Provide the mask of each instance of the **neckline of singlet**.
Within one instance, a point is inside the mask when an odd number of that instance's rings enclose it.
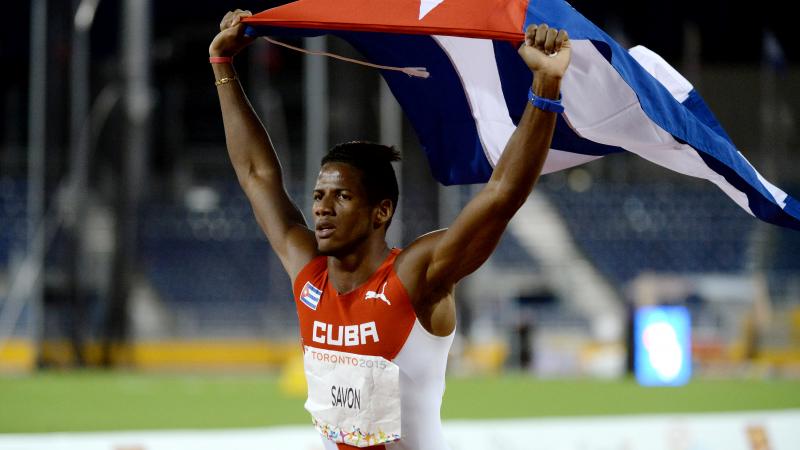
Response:
[[[400,248],[393,247],[385,259],[367,279],[356,287],[345,293],[341,293],[338,291],[330,280],[330,274],[327,268],[327,257],[325,261],[326,269],[326,276],[327,280],[325,284],[329,284],[335,295],[339,298],[346,298],[359,291],[370,283],[376,275],[380,273],[384,270],[391,260],[393,264],[394,257],[400,252]]]

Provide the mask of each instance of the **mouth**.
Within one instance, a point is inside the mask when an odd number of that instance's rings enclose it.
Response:
[[[328,238],[334,233],[336,228],[333,224],[325,222],[317,224],[315,228],[316,233],[315,233],[318,238],[323,239]]]

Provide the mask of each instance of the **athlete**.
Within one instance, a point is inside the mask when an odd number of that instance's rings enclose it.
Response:
[[[394,148],[356,141],[337,145],[324,157],[313,194],[312,223],[310,227],[284,189],[281,167],[266,131],[250,106],[230,60],[251,42],[239,20],[251,13],[238,10],[226,14],[209,49],[222,112],[228,152],[239,181],[252,206],[256,218],[291,279],[299,321],[308,391],[307,408],[327,450],[362,447],[412,450],[446,450],[439,412],[443,394],[446,361],[456,325],[455,283],[482,266],[494,249],[509,221],[529,196],[547,156],[559,108],[560,82],[570,62],[570,42],[566,33],[543,25],[529,27],[518,54],[535,74],[527,107],[485,187],[463,209],[450,227],[423,235],[402,250],[388,247],[385,238],[397,204],[398,188],[391,162],[399,158]]]

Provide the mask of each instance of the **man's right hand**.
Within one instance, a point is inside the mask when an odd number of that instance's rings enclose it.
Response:
[[[215,37],[209,47],[209,55],[213,57],[225,56],[230,57],[234,56],[244,48],[254,41],[255,38],[249,37],[244,35],[246,25],[240,22],[242,17],[252,16],[251,12],[238,9],[234,11],[230,11],[225,15],[220,23],[220,31]]]
[[[571,43],[566,31],[551,28],[546,24],[536,25],[531,23],[526,30],[525,41],[518,52],[526,64],[531,70],[544,76],[549,76],[562,79],[570,62],[571,54]]]

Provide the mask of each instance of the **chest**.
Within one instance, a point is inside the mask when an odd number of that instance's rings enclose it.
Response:
[[[301,342],[305,346],[365,355],[381,356],[387,359],[393,359],[402,347],[412,328],[416,317],[409,301],[408,296],[398,278],[391,272],[374,277],[349,293],[341,294],[336,291],[325,274],[306,280],[295,300],[299,320]]]

